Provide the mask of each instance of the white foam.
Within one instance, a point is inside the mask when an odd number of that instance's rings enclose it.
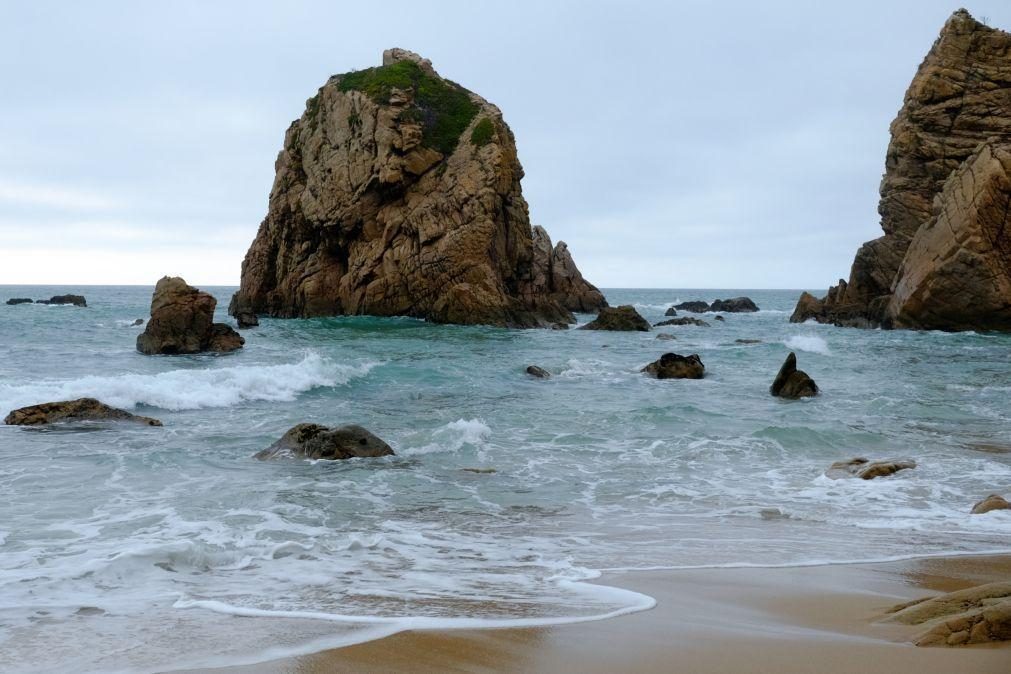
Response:
[[[49,401],[94,397],[112,406],[129,409],[141,404],[171,410],[227,407],[254,400],[285,402],[295,400],[300,393],[316,388],[342,385],[366,375],[378,362],[365,362],[353,365],[337,363],[310,350],[298,363],[265,366],[255,365],[167,371],[156,374],[128,374],[113,376],[89,376],[68,381],[46,381],[27,384],[0,384],[0,410],[8,410]]]
[[[792,349],[824,355],[831,355],[827,342],[824,338],[813,335],[795,335],[790,337],[783,342],[787,347]]]
[[[419,455],[446,451],[450,452],[457,451],[467,445],[482,447],[490,436],[492,431],[490,427],[480,419],[461,419],[446,424],[435,431],[432,435],[434,441],[419,447],[403,449],[400,453],[404,455]]]

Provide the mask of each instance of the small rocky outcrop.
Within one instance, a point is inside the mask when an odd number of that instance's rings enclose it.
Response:
[[[892,124],[878,206],[884,236],[864,244],[856,254],[848,281],[841,279],[822,300],[803,294],[791,318],[795,323],[810,319],[843,326],[959,330],[1011,330],[1011,228],[1008,205],[1011,194],[1011,82],[1008,76],[1011,34],[979,23],[964,8],[951,15],[917,72],[906,93],[903,106]]]
[[[294,317],[362,314],[417,317],[440,323],[481,324],[511,327],[542,327],[575,322],[572,311],[593,312],[607,305],[601,293],[580,275],[564,242],[553,245],[545,230],[532,227],[520,184],[523,174],[512,133],[498,107],[438,74],[428,60],[401,48],[384,51],[381,66],[332,76],[306,104],[305,113],[288,128],[279,157],[267,213],[242,264],[241,284],[233,305],[263,316]]]
[[[705,367],[697,353],[685,356],[669,352],[664,354],[657,360],[644,367],[641,371],[660,379],[700,379],[704,377]]]
[[[680,318],[671,319],[659,322],[653,325],[654,327],[671,326],[675,326],[694,325],[700,327],[711,327],[709,323],[705,321],[692,317],[678,317]]]
[[[666,310],[664,315],[668,317],[673,317],[677,316],[677,311],[673,306],[671,307],[670,307]]]
[[[162,422],[156,419],[137,415],[105,404],[94,398],[82,398],[77,400],[43,403],[13,410],[4,419],[4,424],[13,425],[32,426],[74,421],[129,421],[151,426],[162,426]]]
[[[996,510],[1004,510],[1011,509],[1011,504],[1002,496],[996,494],[992,494],[984,499],[976,503],[971,510],[971,514],[982,514]]]
[[[262,460],[286,457],[313,459],[340,460],[355,458],[370,458],[394,455],[392,448],[385,442],[363,427],[356,425],[348,425],[332,428],[310,423],[302,423],[291,428],[277,441],[267,448],[254,455],[258,459]]]
[[[722,299],[715,300],[709,307],[709,311],[714,312],[737,313],[758,312],[759,308],[749,297],[737,297],[736,298]]]
[[[86,307],[87,305],[85,296],[70,294],[53,296],[49,299],[39,299],[34,303],[48,305],[71,305],[79,307]]]
[[[593,330],[618,331],[650,331],[650,324],[630,304],[616,307],[605,307],[601,309],[596,319],[585,325],[580,329]]]
[[[925,627],[911,639],[918,646],[956,646],[997,642],[1011,640],[1011,582],[997,582],[969,588],[896,606],[889,611],[891,615],[884,621]]]
[[[740,339],[735,339],[735,343],[742,344],[755,344],[762,343],[762,340],[758,339],[738,338]]]
[[[531,365],[526,368],[525,372],[529,375],[536,378],[546,379],[551,377],[550,372],[538,366],[534,365]]]
[[[893,460],[871,461],[862,457],[839,462],[833,463],[825,473],[827,477],[834,479],[849,478],[853,477],[868,480],[880,477],[889,476],[901,470],[916,468],[915,460]]]
[[[660,333],[656,335],[655,339],[665,341],[676,340],[676,336],[669,333]]]
[[[702,301],[690,301],[686,302],[683,302],[674,306],[673,309],[687,311],[695,313],[703,313],[709,311],[709,303]]]
[[[212,323],[217,300],[212,296],[189,285],[180,277],[164,277],[156,284],[151,305],[151,317],[144,332],[137,337],[137,350],[145,354],[191,354],[205,352],[229,352],[242,347],[245,340],[231,327],[222,323]]]
[[[33,302],[31,298],[11,298],[6,301],[6,305],[10,305],[29,304]]]
[[[725,322],[725,317],[721,315],[716,315],[714,318],[714,320],[721,322]]]
[[[144,319],[140,318],[134,320],[131,324],[131,326],[135,327],[140,326],[144,324]]]
[[[773,396],[791,399],[816,396],[819,390],[814,380],[809,377],[806,372],[797,369],[797,362],[795,353],[791,352],[786,359],[770,388],[770,392]]]

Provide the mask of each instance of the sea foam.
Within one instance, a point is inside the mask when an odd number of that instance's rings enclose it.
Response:
[[[792,349],[823,355],[831,355],[827,341],[821,337],[813,335],[795,335],[790,337],[783,342],[786,346]]]
[[[264,366],[237,366],[200,369],[172,370],[156,374],[127,374],[112,376],[89,376],[67,381],[45,381],[26,384],[0,384],[0,409],[7,410],[44,402],[89,397],[97,398],[110,405],[128,409],[140,405],[176,410],[227,407],[254,400],[282,402],[293,401],[301,393],[319,387],[339,386],[364,376],[379,363],[342,364],[309,350],[298,363]]]

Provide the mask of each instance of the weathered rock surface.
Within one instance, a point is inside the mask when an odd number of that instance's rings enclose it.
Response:
[[[605,307],[601,309],[596,319],[585,325],[580,329],[593,330],[620,331],[650,331],[650,324],[630,304],[616,307]]]
[[[871,461],[862,457],[834,463],[826,470],[825,475],[832,479],[837,479],[854,477],[867,480],[891,475],[901,470],[916,468],[915,460],[895,460]]]
[[[1011,509],[1011,504],[1002,496],[996,494],[992,494],[981,501],[975,504],[971,510],[971,514],[983,514],[995,510],[1002,510]]]
[[[244,301],[240,304],[240,298],[238,293],[234,293],[229,306],[229,314],[235,317],[237,325],[241,329],[259,326],[258,317],[250,305]]]
[[[694,325],[700,327],[711,327],[709,323],[705,321],[692,317],[678,317],[680,318],[671,319],[659,322],[653,325],[654,327],[671,326],[675,326]]]
[[[658,360],[651,363],[640,371],[654,376],[659,379],[700,379],[704,377],[704,365],[697,354],[686,356],[668,352],[662,355]]]
[[[363,427],[356,425],[349,425],[332,428],[310,423],[303,423],[295,426],[269,447],[257,453],[254,458],[263,460],[282,457],[335,460],[354,458],[370,458],[394,455],[392,448],[386,443]]]
[[[686,302],[683,302],[674,306],[673,309],[687,311],[695,313],[703,313],[709,310],[709,303],[702,301],[690,301]]]
[[[739,313],[755,312],[759,311],[759,307],[749,297],[737,297],[723,300],[717,299],[709,306],[709,311],[714,312]]]
[[[886,621],[912,625],[923,625],[925,629],[913,637],[913,642],[919,646],[954,646],[986,643],[1011,640],[1011,582],[997,582],[969,588],[900,605],[892,608]]]
[[[11,298],[6,301],[6,305],[15,305],[32,303],[33,301],[29,298]]]
[[[523,174],[512,134],[497,107],[437,74],[429,61],[403,49],[385,51],[382,66],[333,76],[307,103],[305,113],[289,127],[279,156],[267,214],[242,264],[241,286],[233,305],[260,315],[291,317],[350,314],[407,315],[445,323],[484,324],[517,327],[543,327],[575,321],[570,311],[595,311],[606,305],[602,295],[579,274],[564,242],[553,247],[544,229],[532,228],[520,183]]]
[[[43,403],[13,410],[4,419],[4,424],[32,426],[71,421],[130,421],[152,426],[162,426],[162,422],[153,418],[135,415],[127,411],[112,407],[92,398],[82,398],[77,400]]]
[[[241,348],[245,340],[227,324],[213,323],[216,298],[189,285],[180,277],[164,277],[156,283],[151,306],[151,317],[144,332],[137,337],[137,350],[145,354],[190,354],[204,352],[226,352]]]
[[[774,396],[785,398],[796,399],[802,397],[810,397],[818,394],[818,388],[814,380],[809,377],[806,372],[797,369],[796,353],[791,352],[786,359],[770,388],[770,393]]]
[[[848,281],[840,280],[821,301],[804,294],[790,320],[797,322],[810,319],[847,326],[1011,330],[1011,227],[1008,222],[1011,187],[1008,176],[1008,145],[1011,135],[1011,34],[985,26],[960,9],[949,18],[906,92],[904,104],[892,125],[879,206],[884,236],[864,244],[857,252]]]
[[[526,368],[525,373],[536,378],[541,378],[546,379],[551,377],[551,374],[545,369],[535,365],[531,365]]]
[[[86,307],[87,304],[85,296],[70,294],[64,295],[56,295],[47,300],[43,299],[36,300],[36,304],[55,305],[71,305],[81,307]]]

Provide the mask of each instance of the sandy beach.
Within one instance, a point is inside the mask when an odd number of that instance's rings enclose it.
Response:
[[[1011,647],[997,645],[962,648],[918,648],[906,640],[919,629],[878,622],[888,608],[904,601],[1011,578],[1011,555],[919,559],[899,562],[784,568],[705,569],[631,572],[603,576],[600,581],[647,594],[658,600],[655,609],[608,620],[546,628],[405,632],[370,642],[309,655],[246,666],[202,671],[223,674],[227,672],[318,674],[334,672],[750,672],[773,673],[830,672],[837,674],[918,672],[1006,673],[1011,667]]]

